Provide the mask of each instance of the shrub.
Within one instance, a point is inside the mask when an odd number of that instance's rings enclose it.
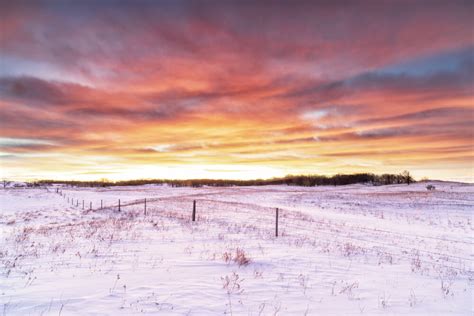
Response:
[[[249,264],[250,264],[251,260],[252,259],[248,258],[244,250],[239,248],[237,248],[235,254],[226,251],[222,256],[222,258],[226,263],[230,263],[231,261],[235,262],[239,266],[245,266]]]
[[[247,257],[243,249],[237,248],[236,250],[236,254],[233,260],[236,263],[240,266],[244,265],[245,266],[249,264],[251,260]]]

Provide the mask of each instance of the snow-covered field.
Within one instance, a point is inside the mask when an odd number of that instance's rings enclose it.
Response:
[[[362,185],[310,188],[279,186],[224,188],[176,188],[160,186],[97,188],[46,187],[42,188],[8,188],[0,190],[0,314],[5,315],[120,315],[144,314],[177,315],[473,315],[473,237],[474,185],[435,182],[436,190],[427,192],[425,183],[373,187]],[[279,208],[279,237],[275,237],[275,208]],[[194,199],[197,205],[197,222],[190,221]],[[117,210],[118,198],[122,201],[121,212]],[[147,215],[144,208],[143,198],[147,198]]]

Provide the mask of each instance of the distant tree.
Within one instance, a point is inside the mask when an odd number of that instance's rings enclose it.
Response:
[[[204,179],[189,179],[185,180],[159,179],[144,179],[120,181],[113,182],[104,178],[99,181],[64,181],[46,180],[30,183],[31,186],[54,184],[61,184],[69,186],[81,187],[120,186],[130,186],[150,184],[167,184],[173,187],[192,187],[213,186],[217,187],[234,186],[250,186],[273,185],[280,185],[284,184],[297,186],[346,185],[358,183],[369,183],[375,185],[384,185],[405,183],[409,184],[415,182],[407,170],[399,174],[387,174],[377,175],[369,173],[347,174],[337,174],[332,176],[312,175],[289,175],[282,178],[243,180]]]
[[[406,170],[402,172],[401,177],[404,180],[402,181],[408,185],[414,181],[410,173],[408,173],[410,172]]]

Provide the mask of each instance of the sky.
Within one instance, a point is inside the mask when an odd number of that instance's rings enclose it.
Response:
[[[0,176],[5,179],[20,180],[46,179],[111,180],[154,178],[215,178],[248,179],[277,177],[289,174],[330,174],[359,172],[398,173],[408,169],[416,179],[425,178],[474,182],[473,128],[474,124],[474,1],[203,1],[0,1]]]

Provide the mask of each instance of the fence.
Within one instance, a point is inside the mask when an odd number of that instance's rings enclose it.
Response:
[[[106,203],[103,199],[93,202],[89,201],[87,212],[113,212],[153,218],[158,217],[166,217],[189,222],[199,222],[214,225],[226,226],[228,234],[254,233],[258,232],[266,237],[276,237],[288,239],[296,244],[317,243],[321,246],[324,242],[348,245],[357,242],[365,245],[369,251],[390,256],[394,255],[411,260],[411,254],[414,249],[381,241],[376,236],[384,235],[389,236],[393,239],[402,238],[415,241],[420,238],[431,240],[436,243],[447,242],[472,246],[472,243],[460,240],[447,239],[411,234],[404,234],[391,231],[346,225],[325,219],[321,219],[307,214],[292,210],[262,206],[250,203],[214,200],[200,194],[190,194],[173,197],[146,198],[124,201],[117,199],[115,203]],[[425,255],[427,259],[421,261],[428,264],[462,270],[459,266],[465,264],[469,266],[474,263],[474,259],[425,249],[416,249],[420,254]],[[79,207],[79,199],[75,197],[69,197],[60,190],[55,191],[75,207]],[[445,259],[441,262],[436,257]]]
[[[245,205],[245,203],[230,203],[203,198],[191,200],[192,196],[188,198],[178,198],[173,197],[167,198],[146,198],[131,200],[125,202],[118,198],[115,204],[106,205],[103,199],[96,201],[96,207],[94,207],[93,202],[89,201],[88,206],[84,199],[82,199],[82,210],[86,210],[90,212],[105,211],[113,211],[118,212],[131,211],[138,213],[142,212],[143,216],[153,216],[159,214],[167,216],[175,216],[183,219],[189,216],[189,220],[193,222],[198,221],[208,221],[211,219],[216,223],[228,221],[228,216],[221,211],[222,209],[231,210],[234,215],[241,213],[245,219],[248,227],[257,227],[266,228],[270,226],[274,227],[274,232],[275,238],[279,236],[279,208],[261,207],[258,213],[252,216],[248,216],[248,211],[256,209],[254,205]],[[79,198],[75,197],[69,197],[57,188],[56,193],[64,198],[74,207],[79,207]],[[270,214],[274,214],[273,223],[269,223],[272,221]],[[234,216],[234,219],[243,218],[238,216]],[[186,215],[185,210],[190,210]]]

